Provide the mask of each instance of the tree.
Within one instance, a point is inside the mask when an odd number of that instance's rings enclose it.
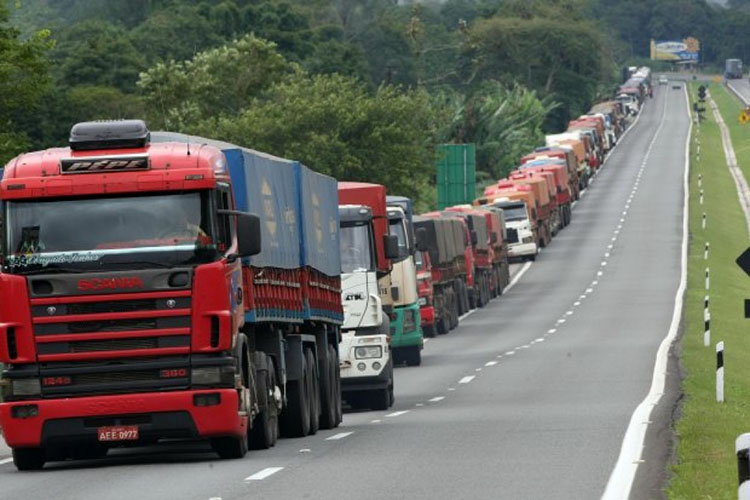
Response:
[[[63,31],[56,45],[55,57],[61,81],[67,86],[86,85],[112,86],[127,92],[133,92],[139,73],[146,68],[146,60],[130,41],[128,31],[123,28],[104,21],[86,20]]]
[[[356,180],[386,184],[390,192],[417,198],[430,179],[434,163],[434,144],[432,134],[441,118],[431,106],[427,94],[420,91],[404,91],[396,87],[384,85],[371,95],[366,85],[355,79],[339,75],[322,75],[308,76],[300,74],[289,80],[276,84],[261,97],[254,99],[238,117],[227,117],[205,123],[197,130],[239,144],[303,162],[316,170],[342,180]]]
[[[561,105],[555,121],[547,126],[557,129],[562,128],[570,117],[586,111],[595,98],[612,81],[614,70],[612,55],[601,32],[593,22],[582,19],[583,15],[574,11],[567,16],[560,12],[553,17],[554,9],[546,11],[550,17],[538,16],[545,9],[525,11],[529,6],[524,6],[515,16],[498,16],[478,21],[472,29],[473,42],[472,55],[477,62],[472,79],[478,83],[490,79],[496,79],[509,85],[519,83],[539,92],[541,96],[553,96]]]
[[[249,103],[250,99],[292,71],[294,67],[279,54],[274,43],[248,35],[227,45],[202,52],[189,61],[159,63],[140,75],[138,84],[150,113],[150,124],[175,130],[182,130],[203,120],[221,115],[236,115]]]
[[[24,132],[17,129],[19,115],[27,113],[38,104],[50,81],[46,54],[53,47],[49,39],[49,32],[45,30],[36,32],[32,37],[24,41],[20,40],[18,31],[8,26],[8,12],[4,3],[0,1],[0,164],[5,164],[11,157],[25,149],[29,144],[29,138]]]

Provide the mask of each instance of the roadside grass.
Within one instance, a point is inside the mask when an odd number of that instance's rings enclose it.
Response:
[[[681,418],[676,422],[677,444],[676,462],[672,467],[673,476],[667,489],[667,497],[676,499],[717,498],[737,498],[737,468],[733,442],[739,434],[750,431],[750,320],[744,319],[743,299],[750,298],[750,280],[735,264],[735,259],[748,245],[748,234],[734,183],[725,162],[719,127],[714,120],[707,102],[705,118],[699,127],[694,125],[691,141],[691,169],[690,174],[688,284],[685,300],[684,329],[680,344],[684,395]],[[739,104],[733,105],[731,97],[721,85],[712,84],[709,91],[717,103],[728,126],[737,129]],[[720,341],[725,342],[725,404],[716,403],[716,365],[715,344]],[[745,173],[750,169],[750,129],[733,131],[732,136],[734,146]],[[711,328],[711,343],[708,348],[703,345],[704,321],[704,296],[710,296]],[[703,179],[704,204],[700,206],[698,180],[699,173]],[[691,103],[697,101],[697,83],[689,86]],[[710,292],[705,291],[705,270],[710,267]],[[702,212],[708,214],[706,231],[701,228]],[[704,244],[710,242],[709,260],[704,260]],[[697,157],[696,137],[700,140],[701,158]]]

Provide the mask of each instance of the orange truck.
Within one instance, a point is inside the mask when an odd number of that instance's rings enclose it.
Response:
[[[571,221],[572,211],[571,207],[572,201],[568,168],[564,161],[557,158],[551,158],[541,157],[541,158],[530,161],[522,165],[518,170],[525,171],[530,170],[547,174],[552,174],[555,190],[554,195],[556,202],[557,213],[560,224],[560,228],[566,227]]]
[[[506,227],[507,254],[509,259],[527,259],[534,260],[538,252],[538,241],[536,199],[531,186],[515,184],[507,180],[502,180],[496,185],[488,187],[485,191],[485,196],[474,201],[474,206],[487,206],[502,209]]]
[[[537,245],[543,248],[551,241],[551,224],[552,206],[547,179],[542,176],[536,175],[532,173],[515,172],[510,175],[508,180],[515,185],[528,185],[533,191],[536,204],[536,220],[538,241]]]
[[[541,159],[552,161],[556,164],[560,164],[566,167],[568,182],[568,188],[572,201],[578,200],[580,195],[580,183],[578,171],[578,160],[575,153],[572,148],[566,145],[560,146],[549,146],[537,148],[534,152],[524,156],[521,160],[522,165]]]

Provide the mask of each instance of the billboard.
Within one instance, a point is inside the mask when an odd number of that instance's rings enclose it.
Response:
[[[689,37],[681,41],[655,40],[651,40],[651,60],[658,60],[682,62],[695,62],[699,61],[700,44],[698,40],[692,37]]]

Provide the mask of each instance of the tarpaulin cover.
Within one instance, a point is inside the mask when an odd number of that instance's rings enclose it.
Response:
[[[425,242],[427,246],[431,262],[436,266],[448,263],[452,261],[452,257],[448,257],[445,234],[447,229],[443,220],[439,218],[414,216],[414,224],[417,229],[423,228],[425,231]]]
[[[302,250],[303,264],[318,270],[329,276],[336,276],[341,273],[339,235],[338,187],[336,179],[315,172],[301,164],[297,164],[299,180],[303,226]]]

